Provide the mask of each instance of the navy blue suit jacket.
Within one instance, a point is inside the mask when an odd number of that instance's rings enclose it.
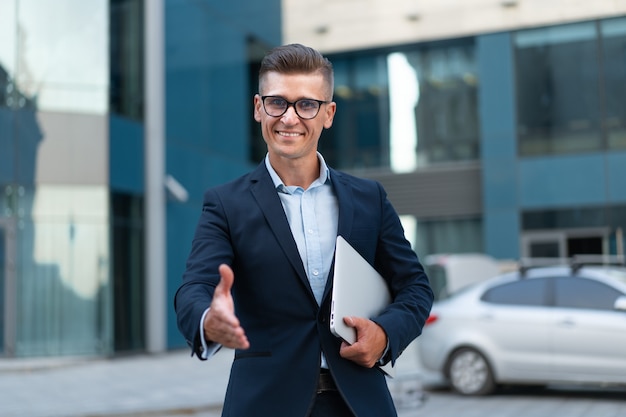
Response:
[[[265,164],[261,163],[257,169],[235,181],[206,190],[201,214],[181,285],[175,297],[178,326],[195,353],[200,353],[199,326],[202,314],[210,304],[214,289],[219,282],[218,265],[224,263],[231,265],[235,278],[232,290],[236,312],[251,345],[248,350],[236,350],[222,415],[242,417],[306,416],[314,400],[322,350],[342,395],[357,416],[385,417],[397,415],[383,373],[377,368],[364,368],[339,356],[340,341],[329,330],[329,301],[332,285],[332,270],[328,280],[321,306],[317,305],[278,195]],[[386,330],[389,342],[389,357],[393,362],[420,333],[431,308],[433,295],[421,264],[405,238],[399,219],[380,183],[362,179],[331,169],[330,176],[338,201],[339,213],[338,232],[386,278],[394,300],[383,313],[372,319]]]

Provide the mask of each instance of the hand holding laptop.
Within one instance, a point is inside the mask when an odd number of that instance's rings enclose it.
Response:
[[[357,339],[352,345],[344,341],[341,346],[340,355],[345,358],[367,367],[372,367],[376,365],[378,361],[385,351],[387,343],[387,338],[383,329],[378,325],[372,321],[366,318],[349,316],[344,318],[344,324],[355,329],[357,335]]]
[[[331,311],[330,328],[332,333],[343,340],[347,346],[342,344],[342,352],[347,351],[349,356],[357,355],[364,347],[371,346],[367,340],[380,329],[386,343],[386,335],[378,325],[369,319],[379,314],[392,301],[385,279],[341,236],[337,236],[336,246]],[[391,364],[380,368],[387,374],[392,376]],[[364,337],[363,342],[365,346],[348,346],[357,343],[357,334],[360,341]],[[345,322],[345,317],[350,317],[349,324]],[[379,353],[369,351],[369,355]],[[350,324],[350,319],[357,322]],[[351,358],[342,354],[342,357]]]

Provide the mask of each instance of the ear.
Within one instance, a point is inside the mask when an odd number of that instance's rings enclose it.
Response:
[[[331,102],[325,105],[326,108],[324,116],[325,117],[324,124],[324,128],[328,129],[332,126],[336,109],[336,104],[335,102]]]
[[[262,100],[259,94],[255,94],[253,103],[254,105],[254,118],[258,123],[259,121],[260,124],[262,115],[261,112],[263,111],[262,106]]]

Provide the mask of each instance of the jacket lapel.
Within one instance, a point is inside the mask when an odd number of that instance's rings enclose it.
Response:
[[[338,218],[338,234],[349,240],[350,234],[352,228],[354,216],[354,202],[352,192],[352,188],[347,179],[343,174],[333,169],[330,169],[330,176],[338,202],[339,215]]]
[[[330,176],[334,191],[338,201],[338,227],[337,234],[349,240],[354,218],[354,204],[352,192],[352,188],[349,183],[348,179],[341,173],[331,168],[330,169]],[[334,272],[334,257],[329,273],[328,279],[326,283],[323,299],[324,300],[330,297]]]
[[[311,296],[315,302],[296,244],[292,234],[279,197],[269,174],[263,161],[256,170],[252,172],[251,181],[251,193],[262,211],[270,227],[286,256],[309,291]]]

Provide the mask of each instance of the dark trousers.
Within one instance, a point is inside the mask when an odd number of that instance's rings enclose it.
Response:
[[[354,417],[354,416],[343,399],[338,391],[328,391],[317,394],[313,409],[309,417]]]

